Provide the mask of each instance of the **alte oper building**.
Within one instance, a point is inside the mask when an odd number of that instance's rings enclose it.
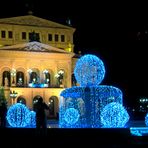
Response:
[[[72,86],[72,75],[76,60],[75,55],[73,51],[74,46],[73,41],[73,35],[75,31],[75,28],[57,23],[47,20],[32,15],[22,16],[17,17],[7,18],[0,19],[0,85],[4,87],[6,97],[9,105],[14,103],[19,102],[25,103],[28,107],[32,109],[35,102],[40,95],[46,103],[49,104],[50,110],[49,116],[56,117],[57,113],[58,113],[59,97],[60,94],[63,89]]]

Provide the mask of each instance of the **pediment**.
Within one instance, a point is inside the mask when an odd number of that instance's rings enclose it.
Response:
[[[9,24],[18,25],[33,26],[43,27],[54,28],[59,28],[68,29],[72,29],[76,30],[72,27],[71,27],[64,25],[51,21],[44,19],[31,15],[25,15],[27,16],[22,16],[7,18],[0,19],[0,23],[3,24]]]
[[[21,51],[36,52],[42,52],[57,53],[61,53],[70,54],[74,54],[70,52],[68,52],[66,51],[52,46],[38,42],[34,41],[34,42],[25,43],[23,44],[19,44],[8,46],[1,47],[0,50],[6,50],[17,51]]]

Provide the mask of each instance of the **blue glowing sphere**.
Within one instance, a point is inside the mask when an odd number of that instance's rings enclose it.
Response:
[[[27,114],[26,121],[29,127],[36,127],[36,113],[37,112],[31,111]]]
[[[100,60],[97,56],[89,54],[84,56],[83,56],[77,61],[76,66],[74,70],[74,74],[77,81],[81,86],[93,86],[97,85],[101,83],[105,75],[105,68],[103,63],[101,59]]]
[[[7,115],[6,117],[8,122],[10,126],[15,127],[26,127],[27,125],[27,116],[29,112],[29,110],[24,104],[20,103],[17,103],[13,105],[8,109]]]
[[[103,125],[103,127],[108,128],[121,128],[125,127],[125,125],[128,121],[129,120],[129,116],[126,110],[121,104],[115,102],[111,102],[113,103],[110,103],[104,107],[101,113],[101,122]]]
[[[76,123],[79,119],[80,115],[77,109],[73,108],[68,108],[65,112],[64,116],[64,120],[69,124],[72,125]]]
[[[148,112],[145,117],[145,123],[147,127],[148,125]]]

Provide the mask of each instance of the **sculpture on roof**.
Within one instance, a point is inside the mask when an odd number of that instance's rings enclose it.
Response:
[[[29,38],[29,42],[31,42],[35,41],[40,42],[39,34],[37,32],[36,34],[34,30],[32,33],[31,31]]]

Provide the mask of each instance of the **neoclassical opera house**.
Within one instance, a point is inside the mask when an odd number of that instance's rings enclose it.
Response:
[[[49,104],[50,110],[49,117],[56,117],[58,112],[59,100],[59,95],[63,89],[67,88],[72,86],[72,75],[76,60],[75,55],[73,51],[73,34],[75,29],[70,26],[67,26],[43,19],[30,15],[18,17],[0,19],[0,85],[4,87],[5,93],[6,98],[8,102],[8,106],[14,103],[19,102],[25,103],[28,107],[32,109],[35,101],[36,101],[40,95],[46,103]]]

